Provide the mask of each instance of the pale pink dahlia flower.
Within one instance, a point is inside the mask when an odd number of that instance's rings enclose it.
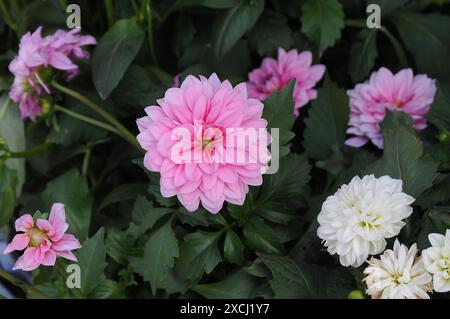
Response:
[[[10,90],[10,97],[14,102],[18,103],[21,112],[22,118],[30,118],[34,120],[42,114],[42,98],[46,95],[51,94],[49,83],[53,74],[53,69],[65,71],[67,75],[67,80],[73,79],[79,72],[79,68],[71,59],[85,59],[89,57],[89,53],[81,48],[83,46],[96,44],[96,40],[91,36],[79,36],[80,28],[74,29],[68,32],[61,30],[52,35],[42,37],[42,27],[40,27],[33,33],[28,32],[21,38],[18,54],[9,65],[9,69],[15,76],[14,82]]]
[[[234,89],[228,81],[221,82],[213,73],[209,78],[189,76],[183,81],[180,88],[171,88],[166,91],[164,98],[157,101],[160,106],[150,106],[145,109],[147,116],[136,120],[141,133],[136,137],[145,152],[144,166],[151,171],[160,173],[161,194],[166,198],[176,195],[185,208],[192,212],[198,209],[200,202],[210,213],[216,213],[222,208],[224,201],[239,205],[243,204],[250,185],[262,185],[262,176],[270,159],[270,154],[267,147],[270,140],[266,129],[267,121],[261,118],[263,109],[262,102],[247,97],[247,90],[244,83],[237,85]],[[254,133],[252,141],[245,138],[245,133]],[[245,144],[234,142],[244,136]],[[237,160],[240,155],[244,155],[245,160]],[[244,132],[239,132],[241,128]]]
[[[387,111],[392,111],[399,110],[404,112],[412,118],[414,128],[417,130],[422,130],[427,127],[426,116],[434,99],[436,88],[435,80],[431,79],[425,75],[414,75],[412,69],[403,69],[394,75],[391,71],[385,68],[382,68],[372,74],[368,82],[356,85],[354,89],[347,92],[350,99],[350,106],[351,110],[349,126],[347,133],[354,136],[346,140],[346,144],[355,147],[360,147],[367,143],[369,140],[379,148],[383,148],[383,136],[379,125],[383,120]]]
[[[297,117],[299,114],[299,109],[317,97],[317,92],[314,88],[317,82],[321,80],[326,70],[325,66],[320,64],[312,65],[312,55],[310,51],[306,51],[299,53],[295,48],[287,52],[283,49],[279,47],[277,60],[267,57],[263,59],[261,67],[249,73],[249,80],[247,83],[249,97],[265,100],[270,94],[281,90],[292,80],[296,79],[293,96],[295,102],[294,113]]]
[[[73,235],[69,234],[65,234],[69,226],[66,221],[64,204],[56,203],[52,206],[48,220],[44,219],[39,219],[35,222],[30,214],[25,214],[16,220],[15,224],[16,232],[23,232],[14,236],[12,241],[5,249],[3,253],[7,254],[16,250],[20,251],[24,250],[23,256],[19,257],[13,269],[21,269],[25,271],[31,271],[37,268],[41,265],[50,266],[55,266],[56,258],[58,256],[74,261],[78,261],[76,257],[71,251],[81,247],[79,240]]]

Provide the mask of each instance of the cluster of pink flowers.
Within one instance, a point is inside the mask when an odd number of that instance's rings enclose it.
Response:
[[[79,240],[73,235],[65,233],[69,226],[66,221],[64,204],[56,203],[52,207],[48,220],[40,218],[35,221],[30,214],[25,214],[16,220],[15,225],[16,231],[22,233],[15,235],[11,243],[4,249],[4,254],[8,254],[14,251],[24,251],[23,255],[19,257],[13,269],[20,269],[26,271],[31,271],[37,268],[41,265],[50,266],[55,266],[56,258],[58,256],[74,261],[78,261],[76,257],[71,251],[81,247]]]
[[[89,53],[81,48],[84,46],[97,44],[95,38],[91,36],[83,36],[79,35],[80,29],[77,28],[67,32],[60,30],[53,34],[42,38],[42,27],[39,27],[35,32],[26,34],[21,38],[18,54],[10,64],[9,68],[15,77],[14,82],[10,91],[10,98],[18,104],[21,112],[22,118],[30,118],[34,120],[42,114],[42,103],[41,99],[44,94],[51,94],[48,82],[53,73],[52,69],[61,70],[67,72],[67,80],[71,79],[79,73],[79,69],[77,65],[73,63],[72,58],[85,59],[89,57]]]
[[[270,158],[266,143],[259,144],[256,148],[265,150],[259,158],[252,162],[240,162],[215,160],[217,154],[240,153],[249,154],[254,153],[254,145],[246,144],[240,148],[239,144],[232,143],[226,135],[226,130],[230,128],[255,129],[266,129],[267,121],[262,119],[263,105],[259,100],[247,98],[247,90],[244,83],[237,85],[234,89],[228,81],[221,82],[214,73],[209,78],[189,76],[185,79],[179,88],[171,88],[166,91],[164,98],[157,101],[160,106],[151,106],[145,109],[147,115],[137,121],[140,133],[137,138],[145,152],[144,165],[148,170],[161,173],[161,192],[164,197],[177,196],[181,203],[191,212],[197,210],[201,201],[204,208],[215,214],[222,208],[224,201],[239,205],[243,204],[250,185],[262,185],[262,174]],[[200,161],[181,162],[174,158],[174,149],[179,146],[180,141],[174,138],[174,131],[182,129],[189,133],[189,139],[181,148]]]
[[[434,99],[436,88],[435,80],[431,79],[425,75],[414,75],[412,69],[406,69],[399,71],[396,75],[386,68],[382,68],[372,74],[368,82],[356,85],[353,90],[349,90],[347,93],[350,98],[350,106],[351,110],[349,126],[347,133],[354,136],[346,140],[346,144],[355,147],[360,147],[367,143],[369,140],[379,148],[383,148],[383,136],[379,125],[385,117],[387,111],[392,111],[399,110],[404,112],[412,118],[414,129],[421,130],[427,127],[426,116]]]
[[[249,80],[247,84],[249,96],[261,100],[265,100],[271,93],[282,90],[291,80],[295,80],[295,84],[293,96],[295,102],[294,113],[298,117],[300,108],[304,106],[311,100],[317,98],[317,92],[314,88],[317,82],[321,80],[326,70],[325,66],[320,64],[312,65],[312,56],[311,52],[307,51],[299,53],[295,48],[287,52],[279,47],[277,60],[269,57],[264,58],[261,67],[249,73]]]

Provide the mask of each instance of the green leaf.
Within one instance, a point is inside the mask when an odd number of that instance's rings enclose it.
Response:
[[[312,285],[305,274],[293,260],[286,256],[262,255],[261,258],[262,262],[271,270],[273,278],[269,282],[274,292],[276,299],[284,299],[311,298],[314,294]]]
[[[450,174],[446,174],[444,175],[440,175],[436,180],[432,187],[427,190],[423,193],[421,195],[418,199],[416,203],[422,208],[427,208],[438,204],[442,204],[446,202],[450,199]]]
[[[144,279],[149,281],[151,285],[153,295],[155,295],[157,289],[161,287],[161,282],[165,279],[170,268],[174,267],[174,258],[178,256],[178,242],[173,232],[171,222],[170,220],[154,232],[150,234],[144,249],[144,262],[146,266],[144,273]]]
[[[340,38],[341,31],[344,27],[344,14],[342,6],[337,0],[307,0],[303,6],[303,11],[301,20],[302,24],[302,32],[306,34],[311,40],[315,42],[321,52],[322,50],[334,45],[336,41]]]
[[[11,220],[16,204],[16,190],[17,180],[18,180],[16,171],[12,171],[6,166],[0,164],[0,227],[6,224]]]
[[[393,178],[399,179],[403,181],[403,191],[408,194],[416,198],[426,190],[431,187],[434,180],[437,176],[437,168],[438,164],[434,162],[432,158],[428,156],[423,156],[423,147],[421,142],[416,136],[411,124],[411,120],[404,112],[398,111],[393,113],[389,113],[381,125],[384,138],[384,148],[383,157],[373,165],[366,170],[370,173],[374,173],[377,177],[387,175]]]
[[[133,219],[139,226],[142,234],[143,233],[152,228],[157,221],[162,217],[173,212],[173,209],[165,208],[154,208],[153,203],[148,201],[144,196],[139,196],[136,200],[132,213]]]
[[[260,56],[271,56],[275,54],[280,47],[286,49],[290,48],[294,42],[292,35],[292,32],[287,23],[285,16],[277,12],[269,10],[266,10],[253,28],[248,34],[249,44]]]
[[[120,299],[125,298],[125,287],[124,287],[119,283],[115,281],[108,279],[106,279],[96,287],[89,296],[89,298],[96,299]]]
[[[229,229],[226,234],[224,245],[224,258],[230,262],[237,265],[241,265],[245,262],[244,253],[243,255],[244,248],[243,244],[239,237],[233,230]]]
[[[54,33],[57,29],[61,29],[66,27],[67,16],[60,6],[50,1],[30,1],[26,3],[26,5],[20,12],[20,14],[17,20],[17,34],[20,39],[26,32],[36,30],[39,26],[43,26],[45,32]]]
[[[284,204],[277,202],[271,202],[263,205],[258,211],[258,215],[264,218],[269,221],[280,224],[286,225],[298,217],[295,212],[288,208]]]
[[[81,271],[81,286],[80,291],[85,296],[89,295],[91,292],[105,280],[105,276],[104,272],[106,265],[106,250],[104,242],[104,230],[102,227],[95,235],[84,242],[81,249],[79,249],[76,253]]]
[[[450,61],[448,57],[450,54],[450,34],[448,31],[450,28],[450,17],[438,14],[399,13],[393,16],[393,20],[406,47],[414,58],[415,63],[418,72],[427,74],[428,76],[442,80],[450,80]]]
[[[420,249],[424,249],[431,246],[427,236],[431,233],[439,233],[445,235],[447,229],[450,229],[450,206],[442,206],[430,209],[426,212],[422,222],[421,223],[422,225],[421,230],[417,238],[417,242]]]
[[[218,9],[225,9],[233,7],[238,1],[239,0],[216,0],[212,1],[210,0],[178,0],[175,6],[176,8],[191,7],[196,6],[200,7],[204,7]]]
[[[294,110],[294,106],[293,93],[295,82],[291,81],[289,85],[285,87],[282,91],[273,93],[264,101],[264,108],[262,117],[268,121],[268,128],[279,128],[279,136],[280,156],[286,155],[289,151],[289,147],[288,145],[295,135],[292,131],[292,128],[295,121],[295,118],[293,114]]]
[[[5,93],[0,99],[0,138],[3,138],[11,151],[16,152],[20,152],[26,150],[24,123],[20,116],[20,114],[18,106],[10,100]],[[5,164],[12,170],[17,171],[17,179],[16,190],[17,197],[20,197],[23,184],[25,180],[25,159],[21,158],[16,159],[8,159]]]
[[[437,85],[437,92],[433,103],[430,110],[427,115],[428,120],[437,127],[441,130],[450,130],[450,83],[439,82]]]
[[[194,286],[192,289],[206,298],[211,299],[246,299],[251,298],[252,292],[256,287],[258,283],[257,279],[249,274],[242,270],[239,270],[234,273],[230,275],[225,279],[221,281],[209,284],[203,284]]]
[[[131,184],[124,184],[117,187],[112,190],[104,199],[99,206],[98,210],[100,211],[106,207],[112,204],[117,203],[136,198],[138,195],[142,195],[146,193],[147,184],[143,183],[133,183]]]
[[[70,227],[69,229],[71,233],[75,234],[78,238],[82,240],[86,238],[89,230],[91,216],[92,200],[87,183],[86,177],[80,174],[75,168],[62,175],[48,183],[47,187],[43,194],[43,199],[48,208],[54,203],[59,202],[64,204],[66,209],[66,215],[68,223]]]
[[[404,6],[408,1],[409,0],[366,0],[367,5],[371,4],[375,4],[379,6],[380,6],[381,15],[383,16],[387,16],[388,15],[399,8]]]
[[[92,61],[92,71],[93,81],[99,94],[102,99],[106,99],[117,85],[136,56],[143,42],[145,33],[140,28],[134,19],[123,19],[116,22],[100,40],[95,50]]]
[[[253,27],[264,9],[264,0],[241,0],[233,7],[228,10],[216,19],[215,25],[213,27],[213,48],[215,53],[218,58],[222,58],[238,41],[243,35]]]
[[[309,172],[311,168],[306,157],[302,155],[294,154],[290,154],[280,159],[279,168],[278,173],[271,175],[264,175],[264,182],[258,198],[258,202],[259,204],[277,200],[280,199],[284,199],[296,196],[301,195],[303,188],[307,184],[310,179]]]
[[[309,157],[319,160],[324,160],[329,158],[332,153],[333,145],[339,149],[344,143],[349,117],[349,109],[348,98],[343,89],[338,88],[338,86],[327,78],[323,86],[318,92],[318,98],[312,102],[312,106],[309,112],[308,118],[305,121],[306,128],[304,134],[304,140],[303,145]]]
[[[157,99],[163,96],[166,89],[172,85],[172,77],[160,69],[149,67],[144,67],[132,64],[128,69],[112,94],[115,103],[116,103],[122,107],[128,107],[137,109],[141,109],[155,103]]]
[[[279,238],[272,228],[265,224],[263,220],[259,218],[252,218],[244,225],[243,232],[249,246],[256,251],[268,254],[279,254],[284,252],[284,247],[281,243]]]
[[[115,261],[120,264],[125,265],[132,256],[138,255],[137,249],[133,247],[134,243],[136,240],[136,234],[132,233],[137,230],[134,228],[130,228],[125,231],[121,230],[117,228],[111,228],[108,232],[105,242],[107,254]]]
[[[377,47],[377,41],[378,29],[368,29],[360,32],[357,36],[357,41],[355,41],[352,47],[350,52],[350,56],[349,73],[352,79],[356,83],[366,78],[369,73],[375,64],[375,60],[378,56]]]
[[[195,233],[189,234],[184,237],[184,241],[180,249],[180,256],[177,263],[177,271],[180,277],[194,280],[202,277],[204,273],[210,274],[221,260],[220,253],[218,247],[218,240],[220,236],[219,232],[214,233],[208,232],[198,231]]]

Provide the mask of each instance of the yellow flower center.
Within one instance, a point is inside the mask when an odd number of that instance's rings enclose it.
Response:
[[[47,239],[48,237],[46,234],[39,229],[35,227],[28,231],[28,234],[30,239],[29,246],[32,247],[36,247],[40,245],[42,241],[42,239]]]

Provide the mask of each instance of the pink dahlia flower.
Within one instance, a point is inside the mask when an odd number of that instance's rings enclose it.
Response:
[[[264,58],[261,67],[249,73],[249,80],[247,84],[249,96],[261,100],[266,99],[271,93],[282,90],[291,80],[296,79],[293,96],[295,102],[294,113],[297,117],[299,114],[299,109],[317,97],[317,92],[314,88],[317,82],[321,80],[326,70],[325,66],[320,64],[312,65],[312,56],[311,52],[307,51],[299,53],[295,48],[287,52],[283,48],[278,48],[278,60],[268,57]]]
[[[24,250],[23,256],[19,257],[13,269],[21,269],[25,271],[31,271],[37,268],[41,265],[50,266],[55,266],[56,258],[58,256],[74,261],[78,261],[72,251],[81,247],[79,240],[73,235],[69,234],[65,234],[69,226],[66,221],[64,204],[56,203],[52,206],[48,220],[44,219],[39,219],[35,222],[30,214],[26,214],[17,219],[15,223],[16,232],[23,232],[14,236],[11,243],[4,249],[4,254],[10,253],[16,250],[20,251]]]
[[[250,185],[262,185],[262,176],[270,159],[268,148],[270,137],[266,131],[267,121],[261,118],[263,109],[262,103],[256,99],[247,98],[246,84],[242,83],[233,88],[228,81],[221,82],[213,73],[209,78],[189,76],[183,81],[180,88],[171,88],[166,91],[164,98],[157,101],[160,106],[150,106],[145,109],[147,116],[137,120],[140,134],[136,137],[143,149],[147,151],[144,160],[145,167],[151,171],[160,173],[161,194],[165,197],[177,196],[186,209],[192,212],[198,209],[200,202],[210,213],[216,213],[222,208],[224,201],[239,205],[243,204]]]
[[[79,67],[71,60],[75,58],[84,59],[89,57],[89,53],[80,48],[86,45],[96,44],[96,40],[91,36],[82,36],[78,35],[81,29],[77,28],[67,32],[60,30],[52,35],[42,37],[42,27],[40,27],[33,33],[28,32],[22,38],[20,42],[18,55],[13,60],[9,66],[10,71],[14,74],[15,78],[9,94],[11,99],[19,104],[22,118],[30,118],[34,120],[42,114],[41,98],[45,95],[52,94],[48,85],[54,69],[66,72],[68,81],[79,73]]]
[[[434,99],[436,88],[435,80],[431,79],[425,75],[414,75],[412,69],[403,69],[394,75],[391,71],[385,68],[382,68],[372,74],[368,82],[356,85],[353,90],[349,90],[347,93],[350,98],[350,105],[351,111],[348,131],[346,132],[354,136],[346,140],[346,144],[355,147],[360,147],[367,143],[369,140],[379,148],[383,148],[383,136],[379,125],[384,118],[387,110],[392,111],[399,110],[404,112],[412,118],[414,128],[417,130],[422,130],[427,127],[426,116]]]

